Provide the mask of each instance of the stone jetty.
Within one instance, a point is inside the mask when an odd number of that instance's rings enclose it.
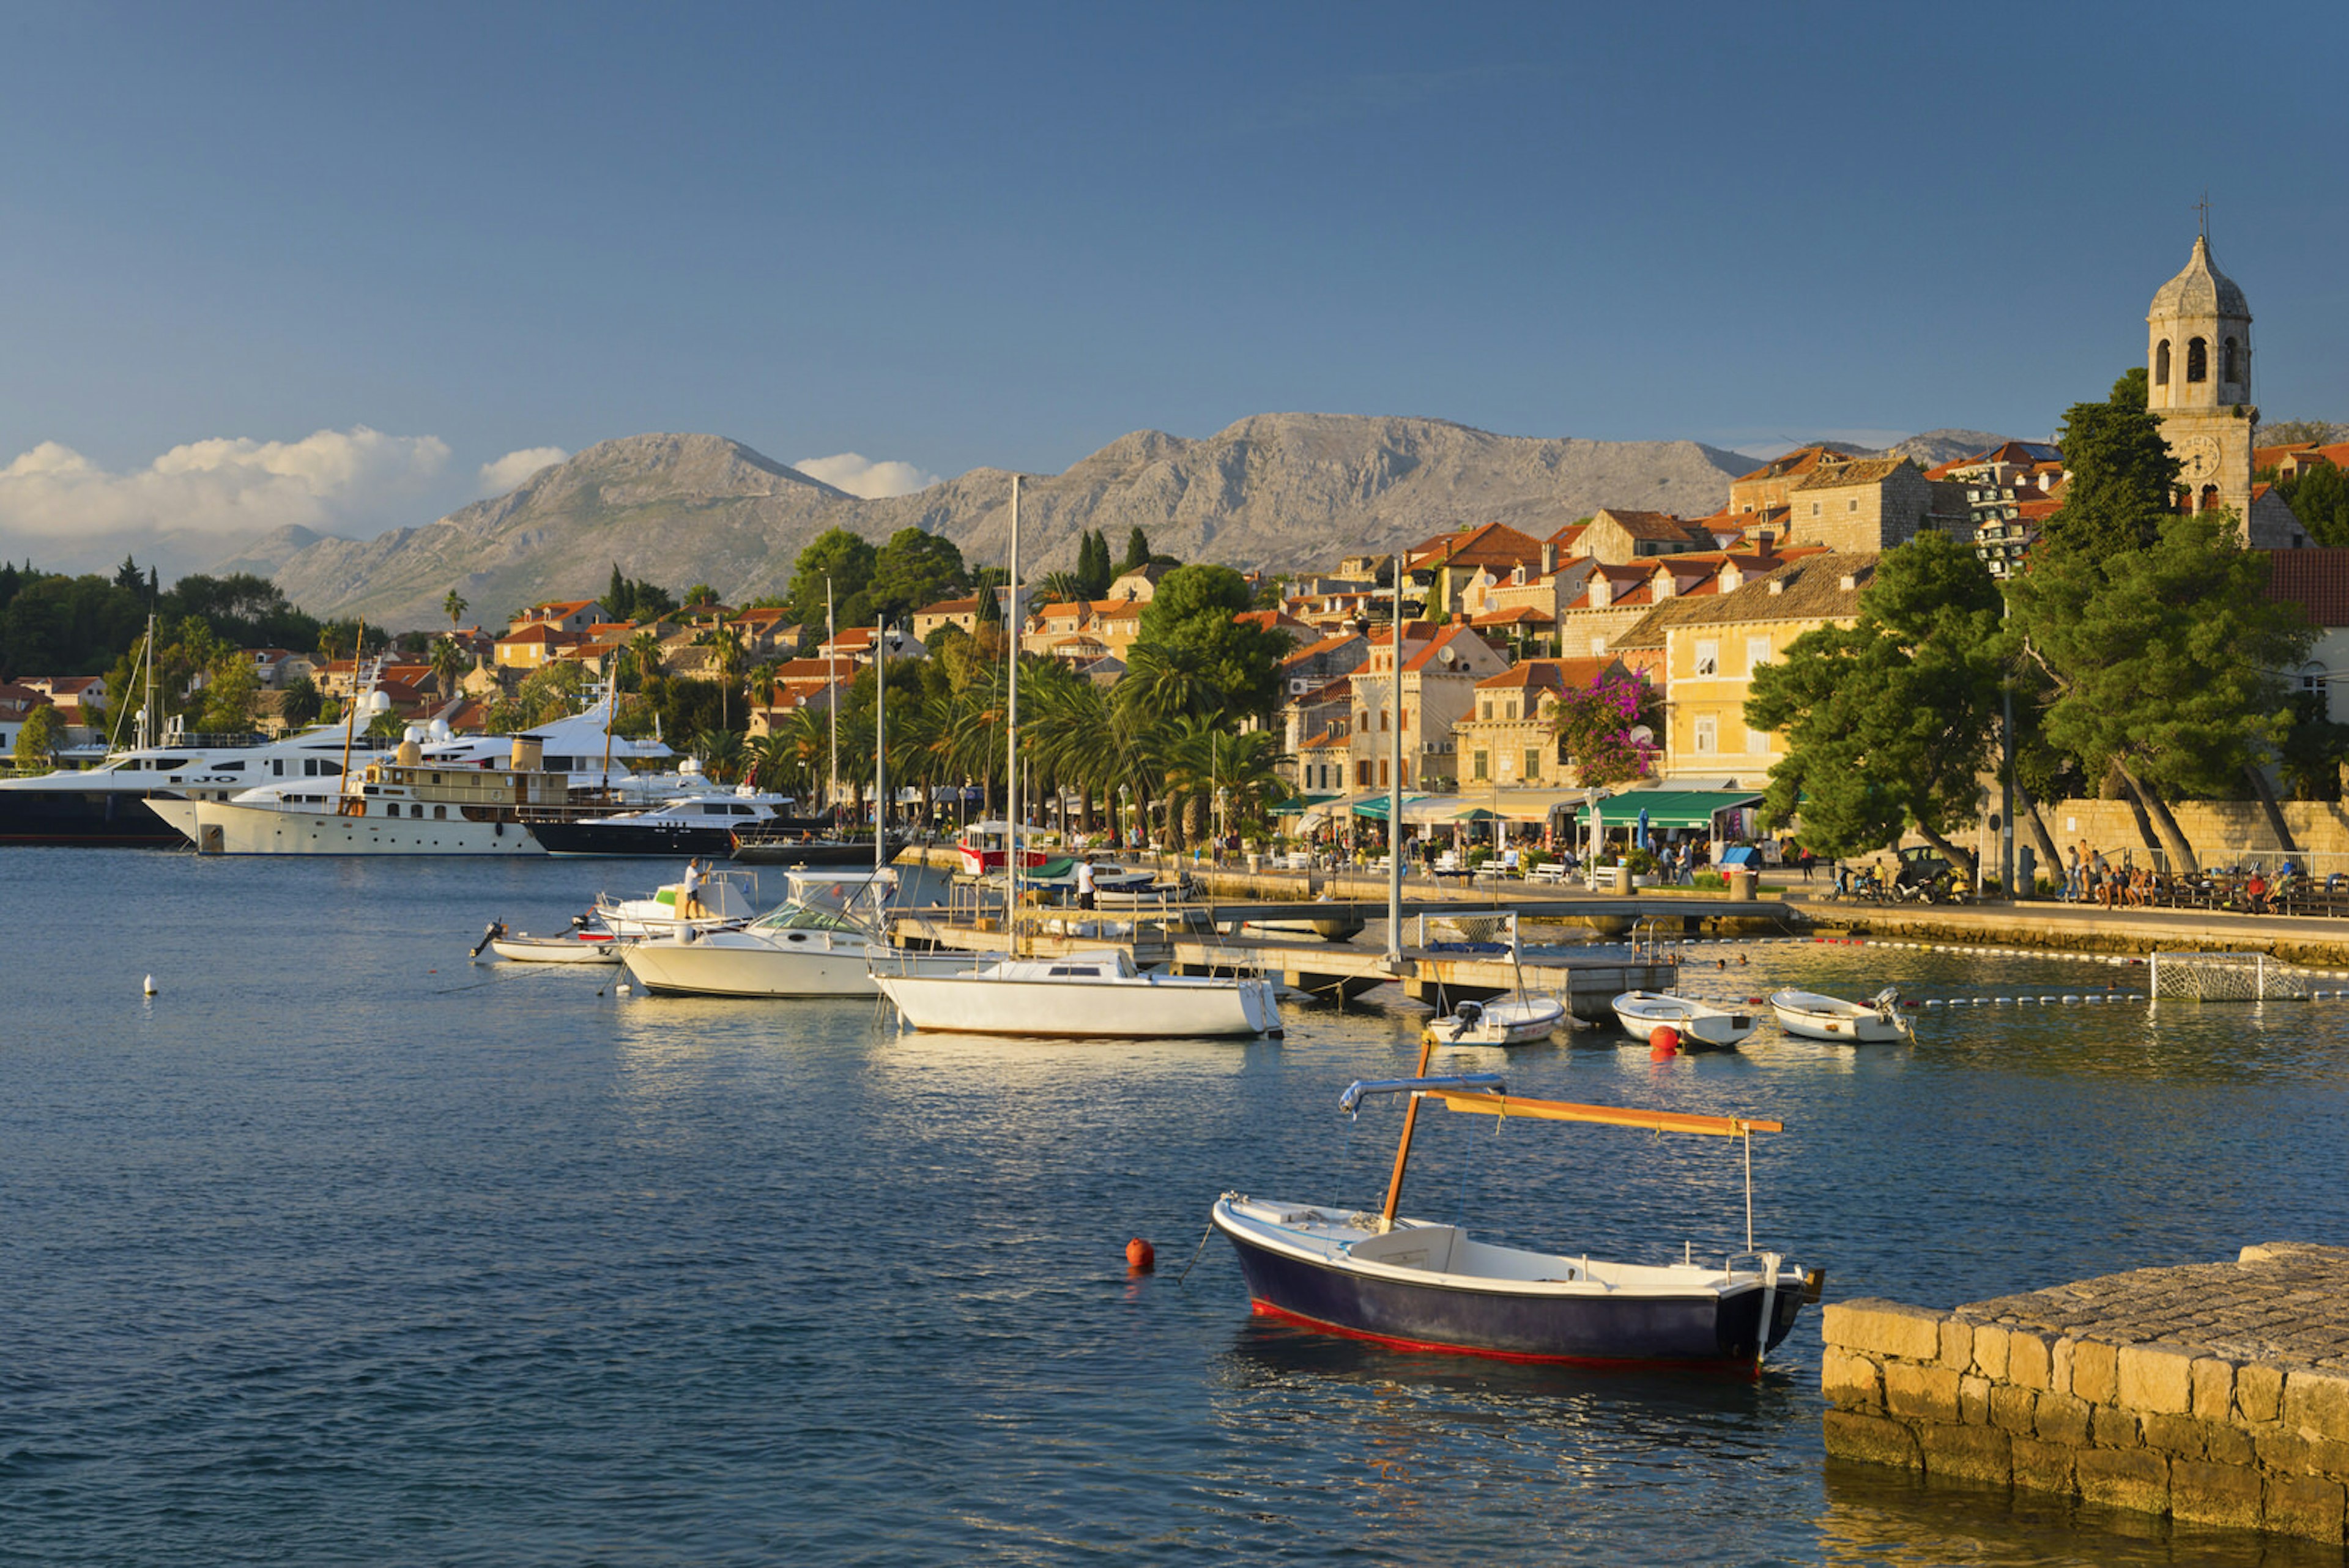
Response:
[[[2139,1270],[1939,1311],[1871,1298],[1830,1304],[1823,1314],[1826,1448],[1832,1458],[1922,1470],[1928,1477],[2054,1493],[2201,1525],[2259,1530],[2342,1544],[2349,1468],[2349,1249],[2278,1242],[2245,1247],[2237,1261]]]

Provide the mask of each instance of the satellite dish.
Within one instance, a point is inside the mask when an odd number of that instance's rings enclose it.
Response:
[[[427,737],[427,733],[423,726],[411,722],[404,728],[402,738],[404,742],[421,744]]]
[[[378,690],[369,694],[366,706],[368,712],[378,715],[391,711],[392,702],[388,693]]]
[[[1651,745],[1654,741],[1653,732],[1648,725],[1638,725],[1628,731],[1628,738],[1637,744],[1645,745]]]
[[[691,776],[698,776],[703,772],[698,759],[688,756],[679,763],[678,771],[681,775]]]
[[[428,735],[434,742],[447,742],[454,739],[453,731],[445,719],[434,718],[428,727]]]

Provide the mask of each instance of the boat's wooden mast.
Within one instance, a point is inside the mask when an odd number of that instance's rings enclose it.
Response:
[[[347,700],[347,722],[339,794],[342,798],[338,803],[338,814],[347,815],[350,784],[350,763],[355,733],[355,720],[359,700],[358,681],[363,653],[365,624],[363,617],[358,619],[349,696]]]
[[[1397,1210],[1413,1137],[1422,1096],[1414,1093],[1408,1098],[1393,1168],[1381,1211],[1379,1230],[1382,1232],[1391,1230]],[[1433,1033],[1423,1034],[1422,1048],[1413,1076],[1426,1077],[1435,1043]]]

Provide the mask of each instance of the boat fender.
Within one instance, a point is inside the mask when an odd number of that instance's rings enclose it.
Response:
[[[1669,1024],[1660,1024],[1651,1031],[1649,1036],[1651,1060],[1664,1060],[1672,1058],[1678,1054],[1680,1036],[1677,1031]]]
[[[1148,1241],[1137,1237],[1129,1241],[1125,1249],[1126,1259],[1131,1268],[1137,1272],[1147,1272],[1154,1270],[1154,1250]]]

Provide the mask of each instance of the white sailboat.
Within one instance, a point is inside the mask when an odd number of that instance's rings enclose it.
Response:
[[[873,981],[913,1030],[1058,1038],[1140,1039],[1277,1035],[1282,1031],[1277,994],[1268,979],[1240,975],[1189,976],[1141,973],[1123,949],[1038,959],[1021,951],[1018,745],[1018,632],[1020,622],[1019,558],[1019,476],[1013,476],[1008,627],[1011,634],[1009,654],[1007,811],[1004,864],[1009,870],[1006,927],[1014,950],[1009,955],[974,958],[947,974],[904,955],[874,959]]]

